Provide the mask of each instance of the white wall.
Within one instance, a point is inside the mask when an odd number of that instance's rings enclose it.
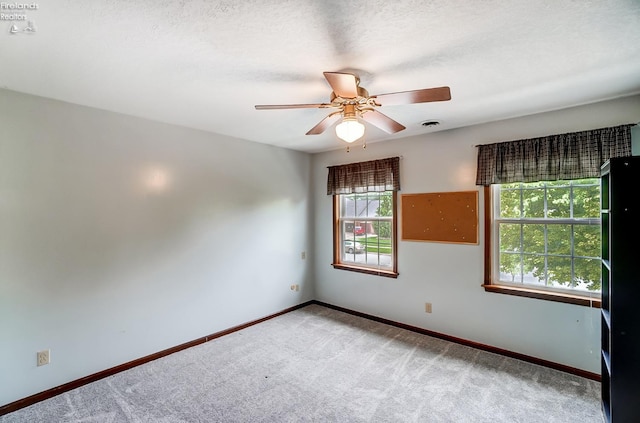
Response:
[[[631,123],[640,121],[640,97],[636,96],[619,100],[537,115],[368,145],[366,151],[356,147],[348,154],[343,150],[321,153],[313,157],[316,245],[315,282],[316,298],[321,301],[454,336],[502,348],[597,373],[600,369],[599,351],[600,333],[599,309],[485,292],[482,287],[484,234],[481,227],[479,245],[461,245],[399,241],[398,253],[399,275],[398,280],[333,269],[330,265],[332,258],[332,202],[326,191],[327,166],[401,155],[401,194],[477,190],[480,198],[480,225],[484,220],[482,188],[475,186],[476,144],[499,142]],[[433,314],[424,313],[424,302],[433,302]]]
[[[107,112],[0,90],[0,375],[0,405],[173,346],[283,310],[313,298],[311,260],[301,261],[301,250],[311,253],[312,213],[310,189],[310,155]],[[51,365],[36,367],[36,351],[51,348]],[[293,283],[301,284],[299,293],[289,290]]]

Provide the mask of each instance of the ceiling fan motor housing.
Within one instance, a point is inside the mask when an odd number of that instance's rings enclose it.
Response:
[[[335,94],[335,92],[332,92],[330,102],[338,107],[344,104],[367,104],[369,98],[369,94],[367,90],[359,86],[357,88],[357,93],[358,93],[357,97],[349,98],[340,97]]]

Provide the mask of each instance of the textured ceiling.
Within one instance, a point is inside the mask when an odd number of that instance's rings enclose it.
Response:
[[[175,0],[54,0],[37,2],[38,10],[0,12],[24,14],[36,29],[36,33],[24,33],[25,21],[13,22],[21,32],[10,34],[11,21],[0,20],[0,87],[74,103],[309,152],[343,147],[332,129],[314,137],[303,135],[328,113],[327,109],[308,109],[255,111],[254,104],[328,103],[331,90],[321,72],[326,71],[355,71],[371,95],[447,85],[451,88],[452,101],[384,107],[379,110],[408,128],[392,137],[367,124],[366,137],[368,143],[551,110],[640,93],[640,0],[397,0],[275,0],[183,1]],[[442,122],[436,128],[425,128],[419,124],[428,119]]]

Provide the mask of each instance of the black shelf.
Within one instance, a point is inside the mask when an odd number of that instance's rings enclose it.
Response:
[[[636,311],[635,301],[640,297],[640,257],[635,252],[640,241],[640,196],[636,195],[638,181],[640,181],[640,157],[625,157],[612,159],[603,165],[601,177],[602,312],[601,326],[602,406],[605,421],[617,423],[636,421],[640,415],[640,325],[640,312]]]
[[[606,325],[607,329],[610,330],[611,326],[610,314],[608,310],[602,309],[602,315]]]
[[[602,351],[603,362],[605,363],[606,370],[609,375],[611,374],[611,368],[610,355],[606,351]]]

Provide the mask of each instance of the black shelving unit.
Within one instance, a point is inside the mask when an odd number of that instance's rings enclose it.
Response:
[[[617,423],[640,421],[640,307],[637,303],[640,299],[640,194],[640,157],[625,157],[611,159],[602,166],[601,181],[602,277],[602,318],[601,325],[602,349],[601,353],[602,391],[602,404],[605,421]]]

